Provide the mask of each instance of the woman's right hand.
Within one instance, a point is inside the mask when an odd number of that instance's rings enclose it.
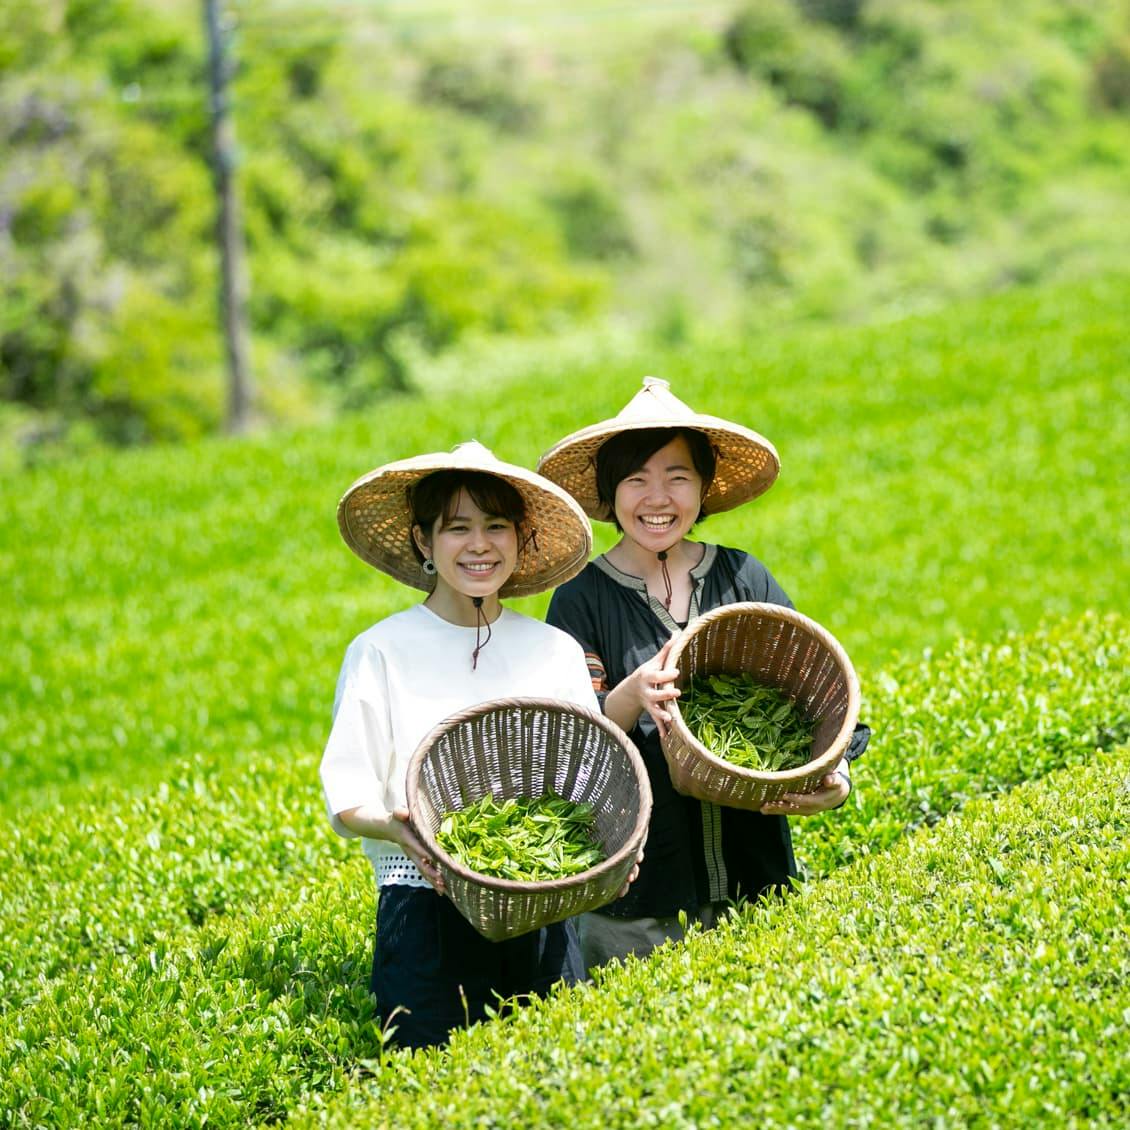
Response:
[[[626,895],[631,885],[638,877],[641,865],[644,859],[644,844],[641,844],[637,857],[622,888],[619,891],[616,897],[621,898]],[[646,833],[643,841],[646,843]]]
[[[654,721],[661,736],[665,735],[672,719],[666,705],[680,696],[680,692],[673,684],[679,673],[678,669],[667,666],[670,652],[677,638],[677,633],[667,641],[655,656],[641,665],[607,694],[605,701],[605,714],[627,732],[634,727],[641,713],[646,712]]]
[[[360,836],[389,841],[399,846],[428,882],[440,895],[445,893],[443,880],[434,860],[428,855],[411,824],[408,808],[397,808],[390,814],[375,811],[368,806],[359,806],[339,812],[338,817],[344,826]]]
[[[445,893],[443,878],[434,860],[427,853],[411,824],[408,808],[393,809],[389,823],[389,839],[398,844],[404,852],[434,889],[441,895]]]

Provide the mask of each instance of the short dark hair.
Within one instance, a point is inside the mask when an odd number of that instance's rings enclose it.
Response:
[[[453,517],[460,492],[465,491],[484,514],[504,518],[512,522],[519,531],[526,516],[525,502],[520,492],[512,484],[496,475],[486,472],[453,470],[434,471],[407,489],[408,502],[414,525],[419,525],[430,538],[439,519],[445,525]],[[410,539],[413,551],[421,562],[425,559],[411,534]]]
[[[651,456],[678,437],[686,440],[695,469],[702,479],[704,497],[713,481],[716,468],[716,457],[714,449],[705,433],[693,428],[674,427],[668,428],[629,429],[613,435],[597,450],[596,471],[598,498],[611,516],[617,530],[621,529],[615,514],[615,495],[617,487],[625,478],[641,469]],[[696,523],[705,517],[705,512],[700,508]]]

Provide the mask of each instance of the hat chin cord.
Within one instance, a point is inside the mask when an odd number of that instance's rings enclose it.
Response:
[[[657,557],[660,563],[665,589],[665,597],[663,602],[666,609],[670,612],[673,596],[673,587],[667,563],[668,553],[665,549],[657,552]]]
[[[491,625],[486,620],[482,611],[483,597],[473,597],[472,601],[476,610],[476,645],[472,654],[472,669],[476,671],[478,657],[482,649],[489,641],[491,637]],[[486,638],[480,642],[481,627],[485,623],[487,632]]]

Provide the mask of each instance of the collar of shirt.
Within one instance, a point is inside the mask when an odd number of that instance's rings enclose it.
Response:
[[[593,560],[593,565],[618,584],[637,593],[669,631],[679,630],[685,626],[674,619],[664,604],[649,593],[644,579],[621,571],[602,554]],[[717,546],[706,542],[702,559],[689,571],[693,584],[688,616],[691,620],[699,614],[699,595],[706,576],[714,562],[717,554]]]

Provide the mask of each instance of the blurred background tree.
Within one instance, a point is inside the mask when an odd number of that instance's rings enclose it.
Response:
[[[878,318],[1018,283],[1077,277],[1126,261],[1130,141],[1130,13],[1124,0],[1020,0],[1004,9],[967,0],[790,0],[630,7],[587,0],[559,8],[494,0],[415,6],[346,0],[232,0],[237,168],[249,260],[251,352],[266,421],[303,421],[427,389],[430,361],[457,356],[465,342],[538,340],[611,324],[666,341],[702,334],[765,332],[785,320]],[[37,5],[0,1],[0,443],[19,444],[24,463],[69,455],[92,443],[126,444],[191,438],[220,428],[224,410],[223,350],[215,303],[214,195],[210,184],[206,47],[198,0],[49,0]]]

